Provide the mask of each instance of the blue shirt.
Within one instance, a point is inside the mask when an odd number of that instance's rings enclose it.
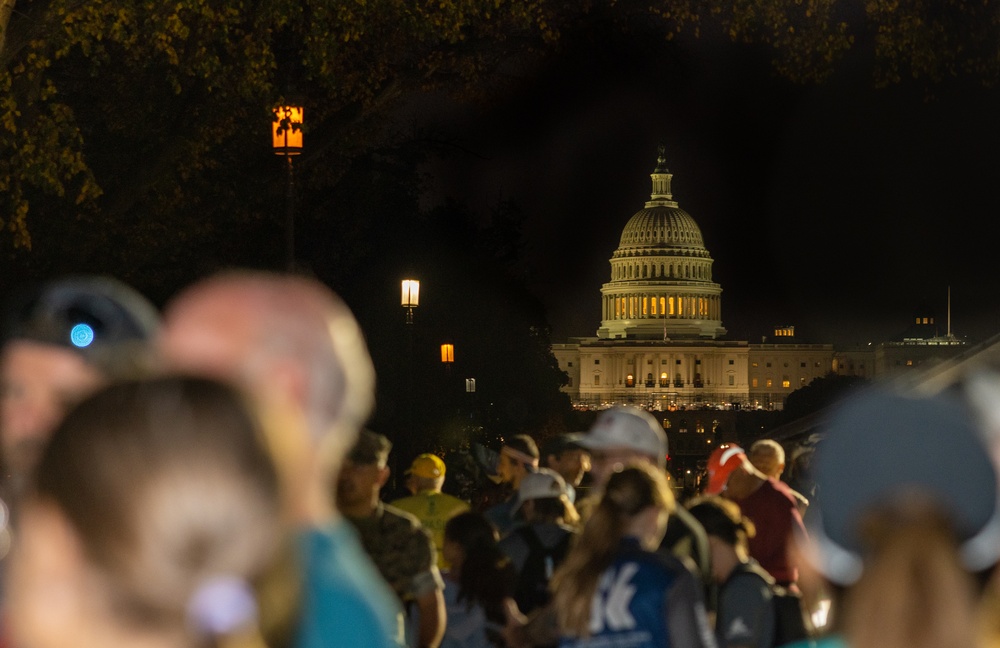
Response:
[[[560,648],[592,648],[614,646],[633,648],[715,648],[715,642],[701,595],[701,587],[687,568],[676,558],[643,550],[636,538],[625,538],[621,542],[612,565],[600,577],[591,608],[590,637],[563,636],[560,642]]]
[[[298,538],[304,587],[300,622],[293,648],[353,648],[363,646],[394,648],[404,645],[403,632],[403,615],[400,603],[364,551],[356,534],[346,521],[341,520],[324,526],[303,530]]]

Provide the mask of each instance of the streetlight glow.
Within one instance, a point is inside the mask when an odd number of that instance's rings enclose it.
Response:
[[[413,308],[419,306],[419,295],[420,281],[411,279],[404,279],[402,282],[401,305],[407,309],[407,315],[406,324],[412,324],[413,320]]]
[[[303,147],[303,134],[302,130],[303,120],[303,106],[280,106],[273,109],[274,117],[272,121],[272,143],[275,154],[283,156],[290,156],[299,155]]]

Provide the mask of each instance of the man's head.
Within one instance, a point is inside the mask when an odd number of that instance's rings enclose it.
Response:
[[[581,434],[560,434],[546,440],[541,447],[541,461],[544,467],[550,468],[560,474],[568,484],[579,486],[585,474],[591,468],[589,452],[580,443]]]
[[[726,488],[731,478],[740,471],[746,471],[750,466],[745,452],[740,446],[733,444],[723,444],[714,450],[707,461],[708,484],[704,489],[705,494],[716,495],[722,493]]]
[[[390,472],[387,463],[392,444],[386,437],[368,430],[362,430],[356,443],[347,456],[339,475],[336,496],[338,508],[346,514],[358,517],[370,514],[375,508],[379,500],[379,493],[388,480]]]
[[[148,300],[129,286],[109,277],[81,276],[54,281],[18,295],[9,301],[3,315],[0,361],[0,443],[5,464],[15,478],[20,478],[32,469],[39,451],[68,408],[106,382],[139,377],[149,372],[153,364],[150,346],[159,326],[159,313]]]
[[[440,492],[445,479],[446,466],[443,460],[436,455],[429,453],[424,453],[415,458],[406,473],[408,477],[408,485],[414,493],[430,491]]]
[[[529,435],[523,434],[518,434],[506,441],[501,449],[497,466],[497,473],[503,483],[509,483],[515,488],[519,487],[522,477],[538,468],[539,452],[536,442]]]
[[[569,517],[574,524],[577,520],[576,512],[569,500],[567,484],[559,473],[547,468],[540,468],[536,471],[525,475],[520,483],[517,496],[521,513],[528,522],[543,520],[555,521]]]
[[[780,478],[785,466],[785,453],[783,447],[776,441],[772,439],[759,439],[752,444],[748,453],[748,457],[753,466],[765,475],[776,479]]]
[[[166,306],[160,349],[169,367],[235,382],[263,401],[289,407],[303,417],[312,444],[324,443],[333,449],[328,459],[336,466],[355,441],[359,430],[370,414],[374,399],[374,370],[361,330],[349,309],[327,286],[306,277],[245,271],[223,273],[201,281],[185,289]]]
[[[654,417],[644,410],[632,407],[621,406],[606,410],[600,414],[587,434],[581,437],[580,444],[591,452],[592,474],[595,487],[602,488],[612,474],[630,463],[646,463],[665,469],[668,448],[666,435]]]

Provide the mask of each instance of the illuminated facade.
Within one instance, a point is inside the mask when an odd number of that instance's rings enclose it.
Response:
[[[927,339],[882,344],[856,351],[836,351],[832,344],[796,344],[794,325],[775,327],[773,344],[726,340],[722,319],[721,286],[712,280],[712,260],[695,220],[673,200],[670,174],[661,148],[652,179],[651,199],[626,222],[618,247],[610,259],[610,280],[602,286],[602,319],[596,337],[575,338],[551,348],[570,383],[562,389],[578,404],[600,406],[612,403],[635,403],[662,410],[692,407],[781,408],[786,395],[829,373],[875,377],[896,368],[924,364],[936,357],[951,355],[964,344],[951,336],[932,346]]]
[[[672,175],[667,168],[662,148],[652,175],[652,193],[644,208],[633,215],[624,228],[619,246],[611,258],[611,280],[602,287],[602,324],[596,335],[603,339],[668,339],[674,337],[718,338],[726,334],[721,321],[721,287],[712,281],[712,259],[705,247],[700,230],[694,220],[673,199],[671,187]]]

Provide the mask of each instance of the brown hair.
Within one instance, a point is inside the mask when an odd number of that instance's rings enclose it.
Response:
[[[956,541],[950,521],[939,509],[918,498],[914,498],[903,505],[882,507],[862,518],[860,532],[866,550],[864,571],[859,581],[843,593],[841,616],[845,635],[852,648],[966,648],[976,644],[976,588],[974,578],[961,565]]]
[[[584,526],[576,542],[552,580],[555,606],[561,631],[576,636],[587,636],[592,602],[600,576],[613,562],[616,550],[630,521],[651,506],[670,512],[674,511],[675,501],[662,471],[647,464],[635,464],[611,475],[600,501]]]
[[[706,495],[691,500],[686,506],[692,515],[703,527],[707,535],[714,536],[720,539],[730,546],[748,549],[748,540],[755,536],[756,530],[752,521],[742,514],[739,505],[732,501],[716,495]]]
[[[281,535],[278,480],[257,423],[240,395],[228,387],[202,378],[164,377],[147,381],[122,383],[103,389],[73,409],[54,433],[37,468],[33,497],[56,505],[76,531],[89,563],[106,576],[111,609],[120,622],[153,630],[182,628],[191,625],[187,607],[204,583],[226,576],[255,586],[262,625],[288,630],[297,594],[286,536]],[[291,595],[292,604],[283,603],[280,611],[270,607],[278,590]]]

